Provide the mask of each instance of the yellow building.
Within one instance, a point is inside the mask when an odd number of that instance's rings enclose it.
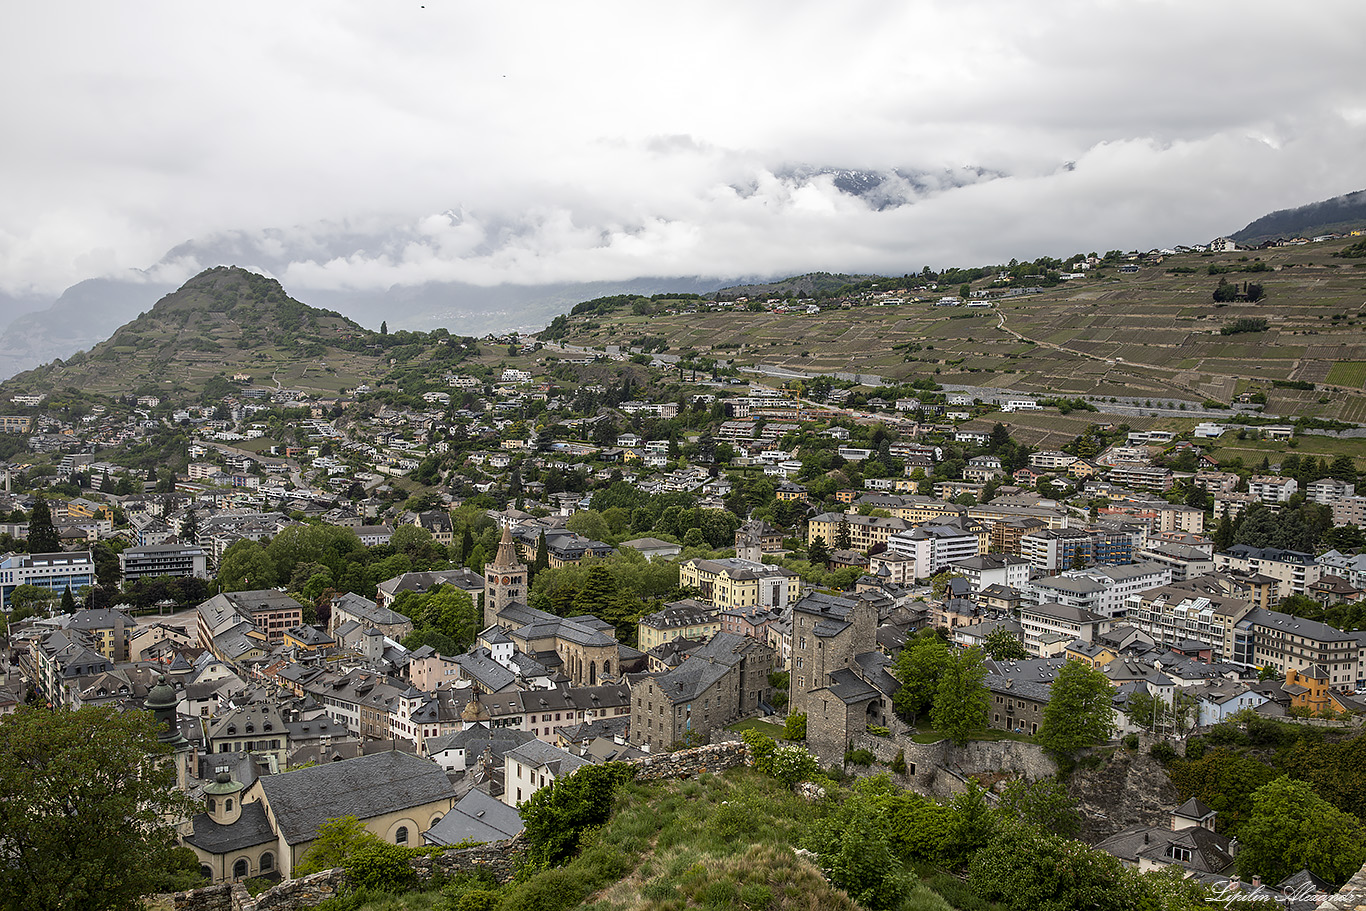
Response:
[[[891,535],[911,529],[911,523],[900,518],[874,517],[848,513],[823,513],[811,519],[808,524],[808,545],[820,536],[829,548],[835,549],[842,523],[847,523],[850,549],[866,553],[875,544],[886,544]]]
[[[796,573],[778,566],[734,558],[717,560],[691,559],[680,565],[680,587],[697,589],[701,594],[700,600],[722,611],[732,608],[758,605],[782,609],[800,599],[801,579]]]
[[[681,637],[692,640],[709,638],[720,631],[721,625],[719,614],[716,608],[692,599],[666,603],[661,611],[642,617],[638,622],[638,650],[647,651],[665,643]]]
[[[1347,706],[1338,700],[1330,684],[1330,675],[1323,665],[1313,665],[1299,670],[1287,669],[1283,688],[1286,694],[1290,696],[1290,709],[1306,710],[1313,715],[1321,715],[1330,709],[1334,712],[1347,710]]]

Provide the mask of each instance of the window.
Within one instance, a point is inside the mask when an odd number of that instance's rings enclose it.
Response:
[[[409,834],[407,826],[401,826],[396,830],[395,837],[395,843],[398,845],[406,845],[408,842]]]
[[[207,802],[207,808],[210,813],[214,813],[216,810],[216,802],[214,798],[210,797]]]
[[[244,858],[240,858],[234,863],[232,875],[234,879],[244,879],[248,874],[248,861]]]
[[[225,812],[231,812],[233,809],[233,800],[230,798],[226,798],[225,801],[225,807],[224,805]]]
[[[267,872],[274,869],[274,863],[273,854],[270,852],[266,852],[262,854],[260,861],[259,868],[261,872]]]

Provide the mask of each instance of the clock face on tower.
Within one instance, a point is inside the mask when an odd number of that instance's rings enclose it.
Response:
[[[501,580],[502,584],[506,585],[510,583],[511,579],[507,576],[503,576]]]

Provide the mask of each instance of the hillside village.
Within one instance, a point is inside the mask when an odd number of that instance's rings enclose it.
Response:
[[[915,791],[946,799],[989,771],[919,749],[928,743],[1048,744],[1052,684],[1080,667],[1107,682],[1098,738],[1077,748],[1132,746],[1175,754],[1217,726],[1256,717],[1355,733],[1366,710],[1366,490],[1358,457],[1302,455],[1303,425],[1275,420],[1192,419],[1184,430],[1135,429],[1093,404],[1013,392],[966,394],[930,381],[870,386],[855,377],[796,382],[630,346],[587,350],[548,336],[435,341],[471,353],[457,362],[418,359],[423,375],[387,390],[363,383],[333,394],[286,388],[240,372],[193,404],[134,389],[100,401],[61,391],[12,394],[0,419],[7,446],[0,514],[0,607],[8,620],[0,714],[26,703],[59,710],[101,705],[154,712],[174,753],[178,782],[201,809],[179,827],[207,883],[291,879],[325,821],[352,815],[385,843],[408,846],[503,842],[523,830],[517,806],[581,768],[740,739],[738,722],[768,722],[802,742],[822,768],[868,769],[867,753]],[[1221,833],[1219,813],[1193,795],[1128,826],[1095,818],[1093,842],[1136,869],[1171,867],[1210,886],[1239,887],[1238,842]],[[982,714],[960,732],[936,728],[936,682],[914,676],[924,644],[980,657]],[[1013,414],[1085,413],[1086,431],[1058,448],[1037,448],[1011,425]],[[1213,457],[1207,450],[1227,433],[1271,444],[1261,465]],[[1293,882],[1240,883],[1253,898],[1309,883],[1331,893],[1332,877],[1308,868]],[[518,366],[491,366],[475,349],[506,351]]]

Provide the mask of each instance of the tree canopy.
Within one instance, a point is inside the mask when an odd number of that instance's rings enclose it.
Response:
[[[1366,830],[1359,819],[1334,807],[1315,793],[1312,785],[1283,776],[1260,787],[1252,796],[1252,810],[1246,823],[1241,827],[1239,838],[1242,846],[1236,859],[1239,872],[1244,875],[1259,875],[1267,882],[1278,882],[1304,868],[1336,885],[1342,884],[1366,863]]]
[[[937,730],[948,737],[959,746],[965,745],[972,734],[986,727],[989,715],[989,695],[984,683],[986,672],[983,662],[983,653],[979,648],[956,650],[943,666],[931,709],[931,720]]]
[[[172,820],[183,816],[190,808],[176,786],[174,766],[163,759],[166,749],[158,742],[155,722],[150,714],[99,707],[52,711],[24,707],[0,721],[0,906],[8,911],[130,911],[141,906],[140,896],[158,887],[168,869],[179,865]]]
[[[1071,755],[1084,748],[1105,742],[1112,735],[1114,713],[1111,701],[1113,690],[1107,677],[1102,673],[1074,660],[1069,660],[1062,666],[1050,688],[1050,699],[1044,710],[1038,742],[1053,755]]]

